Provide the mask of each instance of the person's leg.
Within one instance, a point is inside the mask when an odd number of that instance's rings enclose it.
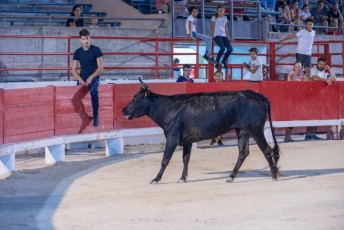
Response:
[[[99,104],[98,87],[99,87],[100,81],[99,77],[95,77],[97,78],[94,78],[89,86],[91,98],[92,103],[93,113],[94,122],[93,122],[95,127],[97,127],[99,123],[99,113],[98,115]]]
[[[303,64],[305,68],[305,75],[307,75],[310,79],[311,75],[310,77],[311,62],[311,55],[302,55],[304,56],[303,59]]]
[[[292,132],[293,128],[294,127],[288,127],[290,128],[286,128],[285,133],[284,143],[285,142],[290,142],[294,141],[291,137]]]
[[[271,10],[271,11],[275,11],[276,4],[276,0],[270,0],[271,6],[270,4]]]
[[[268,7],[267,1],[269,0],[262,0],[261,3],[261,5],[266,11]]]
[[[230,54],[232,53],[233,49],[231,44],[228,38],[226,37],[222,37],[222,40],[227,50],[222,60],[222,63],[225,64],[227,63],[227,60]]]
[[[198,33],[196,33],[196,38],[198,38],[202,40],[206,43],[206,55],[209,57],[213,56],[212,55],[212,38],[210,36]]]
[[[219,63],[222,56],[225,50],[225,46],[223,42],[223,40],[221,36],[217,36],[213,38],[215,39],[214,40],[219,47],[220,49],[218,53],[216,58],[216,62]]]

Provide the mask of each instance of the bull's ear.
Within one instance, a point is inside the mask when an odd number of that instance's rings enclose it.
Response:
[[[139,80],[141,84],[141,88],[145,90],[149,90],[149,86],[144,83],[143,82],[139,76]]]

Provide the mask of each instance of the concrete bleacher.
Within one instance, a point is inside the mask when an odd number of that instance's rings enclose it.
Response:
[[[40,26],[44,25],[57,26],[64,26],[67,19],[70,15],[72,9],[75,4],[75,1],[60,2],[52,1],[54,2],[49,1],[29,2],[23,0],[19,0],[15,2],[9,1],[4,1],[0,2],[0,12],[2,24],[4,26]],[[86,20],[85,21],[87,27],[90,20],[90,18],[95,16],[99,18],[99,25],[112,26],[110,27],[120,26],[120,23],[111,21],[107,21],[103,19],[107,16],[107,13],[102,11],[90,11],[94,4],[82,3],[79,4],[83,9],[82,14]]]

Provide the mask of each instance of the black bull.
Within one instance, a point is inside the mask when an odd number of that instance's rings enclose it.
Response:
[[[129,120],[147,115],[149,117],[163,129],[166,140],[166,144],[160,170],[156,177],[151,183],[155,183],[159,182],[177,146],[179,145],[183,146],[183,161],[184,165],[182,174],[180,181],[186,182],[188,174],[188,166],[193,142],[213,138],[229,131],[235,129],[238,140],[239,156],[236,164],[227,182],[233,181],[241,166],[245,159],[249,154],[249,138],[251,137],[255,140],[268,162],[273,179],[277,179],[279,175],[277,164],[280,154],[279,148],[272,127],[270,108],[270,104],[267,98],[262,95],[249,90],[243,91],[232,91],[174,95],[170,96],[160,95],[152,92],[147,85],[143,83],[140,78],[141,84],[141,90],[135,95],[133,99],[122,111],[125,117]],[[264,127],[267,116],[268,115],[274,143],[273,150],[268,144],[264,135]]]

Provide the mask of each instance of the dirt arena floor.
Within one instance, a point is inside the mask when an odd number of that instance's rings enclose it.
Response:
[[[181,151],[177,149],[160,183],[155,185],[148,184],[158,173],[162,157],[161,146],[157,146],[149,151],[146,146],[137,146],[130,150],[141,154],[127,154],[111,157],[104,157],[104,150],[93,150],[86,155],[82,152],[72,152],[67,157],[67,162],[42,168],[43,159],[30,157],[20,159],[16,170],[11,177],[0,181],[0,229],[165,229],[272,229],[313,229],[343,229],[344,223],[344,141],[299,141],[291,143],[279,143],[283,154],[279,163],[282,175],[278,181],[272,181],[266,160],[255,144],[250,146],[251,152],[234,182],[230,183],[225,182],[236,161],[238,154],[236,145],[227,145],[223,147],[209,147],[206,143],[193,150],[189,167],[188,183],[177,183],[182,173]]]

